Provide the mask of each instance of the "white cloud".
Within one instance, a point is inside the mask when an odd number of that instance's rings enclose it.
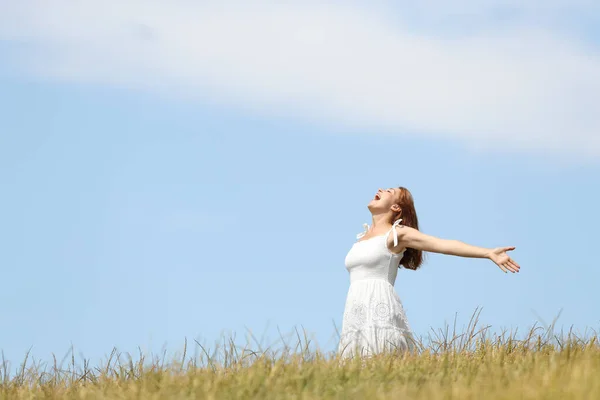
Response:
[[[0,39],[23,43],[20,53],[12,52],[12,61],[29,73],[48,78],[148,88],[170,94],[198,97],[266,114],[285,114],[335,125],[391,134],[409,134],[460,140],[472,146],[498,146],[505,150],[565,151],[576,156],[600,156],[600,49],[541,25],[530,24],[534,6],[523,7],[517,2],[463,0],[452,4],[435,0],[427,0],[416,7],[410,2],[401,2],[424,22],[438,21],[456,15],[487,21],[485,28],[444,37],[440,32],[415,29],[415,23],[395,13],[382,1],[368,8],[348,1],[345,6],[306,1],[284,6],[262,1],[251,4],[224,0],[218,6],[189,0],[53,1],[22,0],[14,3],[0,2]],[[594,2],[582,0],[570,2],[557,0],[546,2],[533,1],[544,15],[558,19],[562,13],[580,14],[600,12]],[[518,12],[518,24],[493,28],[493,13],[502,7]]]

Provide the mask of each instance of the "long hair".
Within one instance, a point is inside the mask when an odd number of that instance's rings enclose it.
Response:
[[[398,199],[398,203],[401,208],[401,212],[397,213],[390,222],[392,224],[401,217],[402,221],[401,224],[418,230],[419,228],[418,219],[412,195],[409,190],[404,187],[398,187],[400,190],[400,194]],[[400,262],[401,265],[408,269],[417,270],[423,262],[423,251],[414,249],[407,247]]]

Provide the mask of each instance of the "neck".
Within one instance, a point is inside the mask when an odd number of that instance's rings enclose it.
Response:
[[[389,222],[391,217],[388,213],[385,213],[381,214],[373,214],[372,217],[372,221],[371,230],[375,230],[382,227],[387,228],[391,226]]]

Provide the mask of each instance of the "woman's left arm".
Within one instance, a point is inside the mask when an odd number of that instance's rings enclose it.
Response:
[[[425,234],[416,229],[401,225],[396,227],[396,232],[399,242],[397,248],[411,248],[419,250],[449,255],[473,258],[487,258],[491,260],[501,268],[505,272],[519,272],[520,266],[508,256],[507,252],[515,249],[515,247],[500,247],[492,249],[475,246],[456,240],[441,239],[430,235]]]

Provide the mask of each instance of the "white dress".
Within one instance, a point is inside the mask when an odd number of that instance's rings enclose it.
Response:
[[[397,244],[397,240],[395,227],[402,220],[397,220],[389,231],[384,235],[375,236],[366,240],[355,242],[345,258],[345,264],[350,276],[350,285],[347,296],[338,351],[342,358],[349,358],[355,355],[368,356],[395,349],[404,350],[412,350],[414,346],[414,340],[401,301],[394,288],[395,281],[400,261],[404,253],[394,254],[387,247],[387,238],[390,233],[394,232],[394,243]],[[368,225],[364,224],[365,232],[357,235],[357,239],[363,238],[368,229]]]

